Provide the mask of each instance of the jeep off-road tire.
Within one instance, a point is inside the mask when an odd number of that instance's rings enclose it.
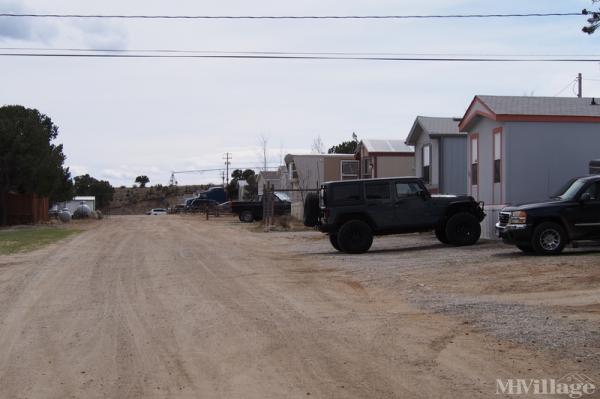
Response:
[[[338,243],[341,251],[352,254],[358,254],[366,252],[370,249],[373,241],[373,232],[370,226],[366,222],[359,220],[350,220],[342,225],[338,232]]]
[[[319,202],[319,194],[310,192],[306,195],[304,203],[303,224],[307,227],[313,227],[317,225],[320,211]]]
[[[544,222],[537,226],[534,230],[532,237],[532,247],[535,253],[541,255],[553,255],[560,254],[563,250],[567,243],[567,235],[564,229],[560,224],[553,222]]]
[[[338,238],[337,234],[329,234],[329,240],[334,249],[341,251],[341,249],[338,242]]]
[[[446,236],[450,244],[457,246],[468,246],[477,243],[481,235],[481,227],[479,222],[475,216],[470,213],[464,212],[460,212],[450,217],[446,224],[446,228],[445,230]]]
[[[254,216],[251,211],[244,211],[240,213],[239,218],[240,221],[246,223],[252,223],[254,220]]]
[[[441,226],[436,228],[435,231],[436,238],[442,243],[445,244],[450,244],[450,243],[446,235],[446,231],[445,230],[446,226],[444,225]]]

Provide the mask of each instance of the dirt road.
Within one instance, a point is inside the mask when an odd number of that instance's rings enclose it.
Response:
[[[585,364],[563,358],[560,363],[550,354],[501,340],[473,329],[464,319],[430,311],[406,300],[401,289],[392,284],[369,284],[336,269],[334,260],[321,261],[319,256],[305,256],[304,251],[289,251],[294,241],[280,235],[259,233],[232,221],[203,221],[198,218],[168,217],[113,217],[68,240],[32,253],[0,257],[0,398],[288,398],[299,397],[336,398],[447,398],[496,397],[496,378],[561,377],[568,372],[584,372],[595,378]],[[325,240],[320,234],[305,236],[305,245]],[[337,263],[349,262],[349,257],[338,257]]]

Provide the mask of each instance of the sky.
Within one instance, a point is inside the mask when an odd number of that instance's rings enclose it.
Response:
[[[232,153],[232,168],[258,167],[262,164],[261,137],[268,139],[268,166],[277,166],[285,153],[309,153],[314,139],[320,137],[326,148],[350,139],[354,131],[360,138],[405,139],[417,115],[461,117],[475,94],[556,96],[575,95],[569,85],[580,71],[584,76],[584,95],[600,97],[600,63],[430,63],[426,62],[310,60],[58,58],[0,57],[0,105],[18,104],[37,109],[49,116],[59,128],[58,143],[62,143],[72,175],[87,173],[116,185],[132,185],[136,176],[143,174],[150,177],[150,184],[167,184],[172,171],[223,168],[225,152]],[[580,16],[563,18],[407,20],[131,20],[32,19],[0,17],[0,48],[64,48],[141,50],[157,49],[237,52],[252,51],[471,54],[573,54],[600,57],[600,32],[592,36],[581,32],[587,18]],[[423,2],[401,0],[337,1],[226,0],[214,1],[182,0],[175,2],[144,0],[86,2],[71,0],[0,0],[0,12],[31,13],[185,15],[364,15],[559,12],[576,12],[599,7],[588,0],[553,0],[505,1],[435,0]],[[220,172],[177,174],[179,184],[220,183]]]

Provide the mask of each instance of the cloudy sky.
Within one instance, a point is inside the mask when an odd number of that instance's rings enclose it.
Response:
[[[261,161],[259,142],[261,136],[268,138],[270,165],[276,165],[285,152],[309,152],[313,139],[319,136],[327,147],[349,139],[353,131],[361,138],[405,139],[416,115],[461,116],[475,94],[554,96],[582,71],[585,79],[583,95],[600,97],[600,63],[450,63],[311,60],[59,58],[0,57],[0,104],[18,104],[35,108],[50,116],[60,129],[58,142],[62,142],[73,174],[89,173],[117,185],[131,185],[135,176],[146,173],[154,184],[167,184],[171,171],[222,167],[224,152],[232,153],[234,167],[258,166]],[[98,20],[0,18],[0,46],[4,48],[156,49],[241,52],[249,51],[471,54],[547,54],[600,56],[600,33],[590,36],[581,32],[585,17],[525,19],[445,20]],[[471,1],[465,0],[433,0],[426,2],[402,0],[337,1],[321,0],[282,1],[266,0],[176,1],[143,0],[88,2],[69,0],[0,0],[0,12],[35,13],[214,15],[360,15],[556,12],[574,12],[593,7],[590,0]],[[219,182],[219,173],[178,175],[179,183]],[[569,86],[560,95],[574,95]]]

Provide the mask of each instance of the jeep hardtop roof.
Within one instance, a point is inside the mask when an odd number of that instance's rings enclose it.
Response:
[[[393,181],[422,181],[422,178],[414,177],[401,176],[399,177],[376,178],[368,179],[355,179],[351,180],[331,181],[326,182],[322,183],[322,186],[334,184],[340,184],[358,182],[370,182]]]
[[[593,181],[599,181],[600,179],[600,175],[584,175],[586,176],[581,176],[574,179],[572,180],[581,180],[586,182]]]

